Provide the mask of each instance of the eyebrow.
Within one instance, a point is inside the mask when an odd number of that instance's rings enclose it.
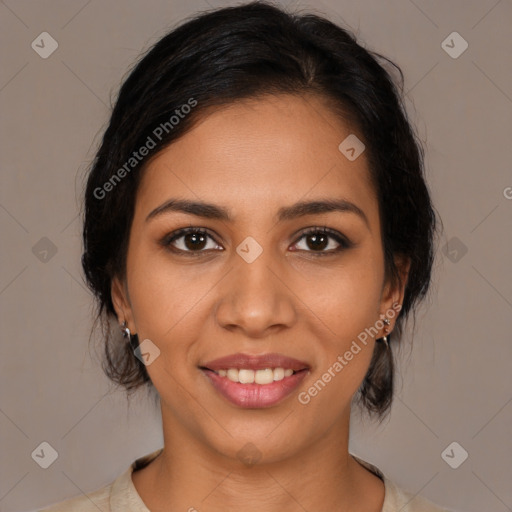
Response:
[[[355,214],[361,218],[369,228],[369,221],[363,210],[353,203],[344,199],[318,199],[318,200],[298,202],[290,206],[283,207],[279,209],[276,216],[278,222],[290,220],[309,215],[333,212],[351,213]],[[217,220],[228,221],[232,220],[228,210],[223,207],[210,203],[180,199],[170,199],[165,202],[150,212],[146,218],[146,223],[154,218],[169,212],[180,212],[189,214],[204,218]]]

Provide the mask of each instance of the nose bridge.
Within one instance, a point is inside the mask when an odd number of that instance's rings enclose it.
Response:
[[[221,326],[232,327],[236,326],[245,331],[247,335],[256,337],[264,335],[265,331],[271,327],[280,326],[290,326],[294,320],[295,312],[293,305],[293,296],[283,282],[285,273],[278,258],[275,258],[272,249],[268,248],[264,249],[254,238],[248,237],[237,246],[236,251],[233,255],[233,267],[227,277],[227,281],[224,286],[224,292],[216,310],[217,320]]]

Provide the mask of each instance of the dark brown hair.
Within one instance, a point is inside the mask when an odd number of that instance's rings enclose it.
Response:
[[[393,257],[403,254],[411,263],[403,304],[397,320],[389,350],[381,343],[377,343],[368,372],[355,398],[368,412],[382,418],[389,409],[393,395],[393,348],[401,341],[403,321],[426,294],[430,283],[433,260],[436,217],[424,177],[423,150],[408,120],[402,97],[404,78],[399,67],[388,59],[361,46],[351,32],[318,15],[289,13],[267,2],[253,2],[241,6],[224,8],[200,14],[182,24],[158,41],[136,65],[122,85],[100,147],[88,176],[85,197],[82,264],[88,284],[97,299],[97,316],[104,328],[104,370],[112,381],[125,387],[129,393],[146,383],[153,387],[144,365],[134,356],[132,348],[122,340],[117,326],[113,337],[109,321],[116,318],[111,298],[111,281],[114,276],[125,277],[127,246],[138,186],[145,166],[151,157],[189,131],[207,109],[266,94],[315,94],[326,100],[331,109],[341,117],[364,142],[372,181],[378,196],[386,274],[394,280],[401,278]],[[155,146],[139,162],[130,161],[135,151],[147,144],[149,136]],[[391,70],[401,77],[398,86],[392,77]]]

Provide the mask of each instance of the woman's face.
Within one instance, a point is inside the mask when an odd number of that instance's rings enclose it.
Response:
[[[338,145],[352,133],[319,98],[282,95],[232,104],[208,115],[188,133],[160,153],[147,167],[138,191],[128,250],[126,283],[114,280],[113,298],[120,321],[125,319],[149,355],[147,370],[161,398],[164,430],[233,459],[252,451],[266,461],[282,460],[348,427],[351,400],[367,372],[375,342],[375,331],[364,331],[378,325],[378,338],[384,334],[379,319],[402,299],[402,292],[386,283],[377,198],[370,181],[365,152],[351,162],[340,150]],[[320,206],[326,202],[339,204],[335,210]],[[188,208],[177,202],[170,208],[169,201],[187,201]],[[191,232],[175,236],[178,230],[191,228]]]

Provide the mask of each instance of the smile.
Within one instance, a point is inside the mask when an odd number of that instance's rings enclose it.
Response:
[[[200,367],[215,390],[232,404],[244,408],[262,408],[274,406],[291,394],[299,385],[308,373],[309,367],[306,363],[278,354],[267,354],[260,356],[254,356],[242,354],[235,354],[207,363]]]

